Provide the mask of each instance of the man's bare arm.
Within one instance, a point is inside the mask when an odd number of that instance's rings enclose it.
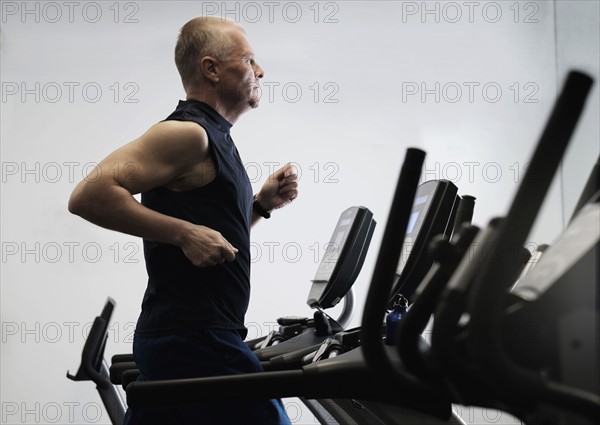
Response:
[[[277,170],[269,177],[260,190],[255,196],[255,200],[264,210],[269,211],[281,208],[294,201],[298,195],[298,177],[296,169],[290,162],[283,167]],[[252,219],[252,226],[260,220],[261,216],[254,211]]]
[[[209,159],[208,138],[205,131],[195,123],[175,121],[165,121],[154,126],[139,138],[108,155],[87,178],[82,181],[74,190],[69,201],[69,211],[99,226],[151,240],[180,246],[193,264],[200,266],[212,265],[225,261],[233,261],[237,250],[216,231],[156,212],[140,204],[132,195],[157,187],[168,185],[190,176],[199,185],[212,176],[198,174],[195,167]]]

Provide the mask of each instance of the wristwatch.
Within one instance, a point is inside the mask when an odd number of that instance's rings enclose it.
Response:
[[[253,202],[252,206],[254,211],[255,212],[262,217],[268,220],[271,216],[270,212],[264,209],[256,199],[256,195],[255,194],[253,198]]]

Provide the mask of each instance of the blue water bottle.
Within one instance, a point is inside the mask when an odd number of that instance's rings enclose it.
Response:
[[[385,340],[387,345],[396,345],[397,342],[396,339],[398,324],[404,314],[406,313],[408,305],[408,300],[402,295],[400,294],[396,296],[392,305],[393,309],[386,317],[386,338]]]

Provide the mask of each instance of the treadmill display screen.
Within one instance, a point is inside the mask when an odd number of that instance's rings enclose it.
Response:
[[[310,289],[307,304],[312,308],[318,307],[324,309],[334,306],[348,293],[362,265],[373,231],[375,224],[372,213],[366,208],[361,206],[354,206],[343,211],[339,218],[329,242],[322,246],[324,252],[322,256]]]
[[[412,212],[408,222],[406,234],[409,235],[412,233],[421,211],[420,209],[415,211],[418,206],[426,203],[430,195],[425,195],[419,197],[414,200],[413,207],[413,212]]]
[[[425,195],[419,197],[414,200],[413,206],[417,206],[423,204],[428,201],[429,195]]]
[[[409,220],[406,233],[407,235],[412,233],[414,226],[417,220],[420,213],[418,210],[417,212],[413,212],[410,217]]]
[[[348,234],[353,223],[354,213],[352,217],[341,217],[329,242],[325,246],[325,252],[315,276],[314,280],[318,282],[328,282],[331,278],[333,272],[339,259],[342,250],[346,241]]]
[[[429,205],[430,194],[425,194],[417,192],[416,196],[414,200],[411,214],[407,226],[406,234],[399,262],[396,271],[397,276],[401,274],[407,262],[416,239],[413,234],[418,234],[422,226],[422,222],[427,212]],[[423,186],[418,189],[423,189]]]

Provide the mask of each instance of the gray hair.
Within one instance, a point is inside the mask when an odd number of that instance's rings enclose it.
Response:
[[[181,29],[177,41],[175,49],[175,62],[181,77],[184,88],[187,89],[196,85],[201,82],[201,78],[198,68],[199,61],[206,56],[212,56],[219,60],[225,60],[231,55],[234,45],[224,29],[234,27],[244,31],[240,25],[230,20],[214,17],[201,16],[188,21]]]

